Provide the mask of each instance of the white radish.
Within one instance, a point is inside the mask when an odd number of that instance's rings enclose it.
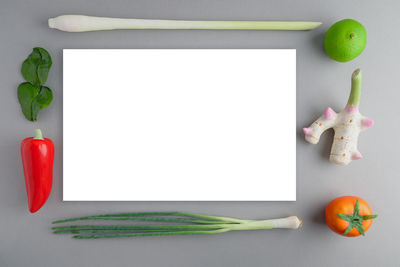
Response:
[[[139,19],[110,18],[104,17],[98,17],[79,15],[64,15],[54,18],[49,18],[48,23],[49,27],[68,32],[80,32],[105,30],[128,29],[201,29],[224,30],[307,30],[311,30],[321,25],[321,22],[308,22],[298,21],[294,22],[286,21],[196,21],[174,20],[161,20]]]
[[[361,115],[358,108],[361,94],[361,83],[362,77],[361,70],[358,69],[353,72],[351,81],[352,81],[351,93],[347,104],[344,110],[337,114],[329,107],[326,108],[321,116],[310,126],[302,129],[305,135],[305,140],[310,143],[315,144],[319,142],[320,137],[323,132],[330,128],[334,129],[335,133],[330,155],[330,161],[337,164],[343,165],[347,165],[353,160],[358,160],[362,158],[361,154],[358,150],[357,145],[359,133],[364,130],[371,127],[374,123],[372,119],[365,117]]]

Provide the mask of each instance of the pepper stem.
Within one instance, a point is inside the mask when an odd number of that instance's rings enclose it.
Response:
[[[35,129],[35,137],[33,139],[45,140],[44,139],[42,133],[40,129]]]
[[[357,69],[353,72],[351,80],[351,92],[348,101],[347,105],[350,106],[358,106],[360,101],[361,91],[361,86],[362,76],[361,69]]]

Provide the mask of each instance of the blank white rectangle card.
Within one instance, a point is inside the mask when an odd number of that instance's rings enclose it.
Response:
[[[285,201],[296,200],[296,50],[240,49],[64,49],[63,119],[63,199],[67,201]]]

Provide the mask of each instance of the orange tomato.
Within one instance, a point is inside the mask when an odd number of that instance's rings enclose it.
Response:
[[[372,219],[378,215],[373,215],[370,207],[366,201],[361,198],[353,196],[344,196],[335,199],[330,202],[327,206],[325,212],[325,216],[326,222],[329,228],[338,234],[343,235],[349,237],[353,237],[358,236],[365,233],[370,227],[372,223]],[[345,233],[347,229],[348,233],[346,235]],[[357,199],[358,201],[357,207],[356,208]],[[352,225],[349,227],[350,223]]]

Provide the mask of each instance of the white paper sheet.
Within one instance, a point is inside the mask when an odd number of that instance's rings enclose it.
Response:
[[[63,122],[63,198],[67,201],[153,201],[157,200],[224,201],[238,200],[243,201],[296,200],[296,50],[236,49],[173,49],[85,50],[65,49],[64,53]]]

